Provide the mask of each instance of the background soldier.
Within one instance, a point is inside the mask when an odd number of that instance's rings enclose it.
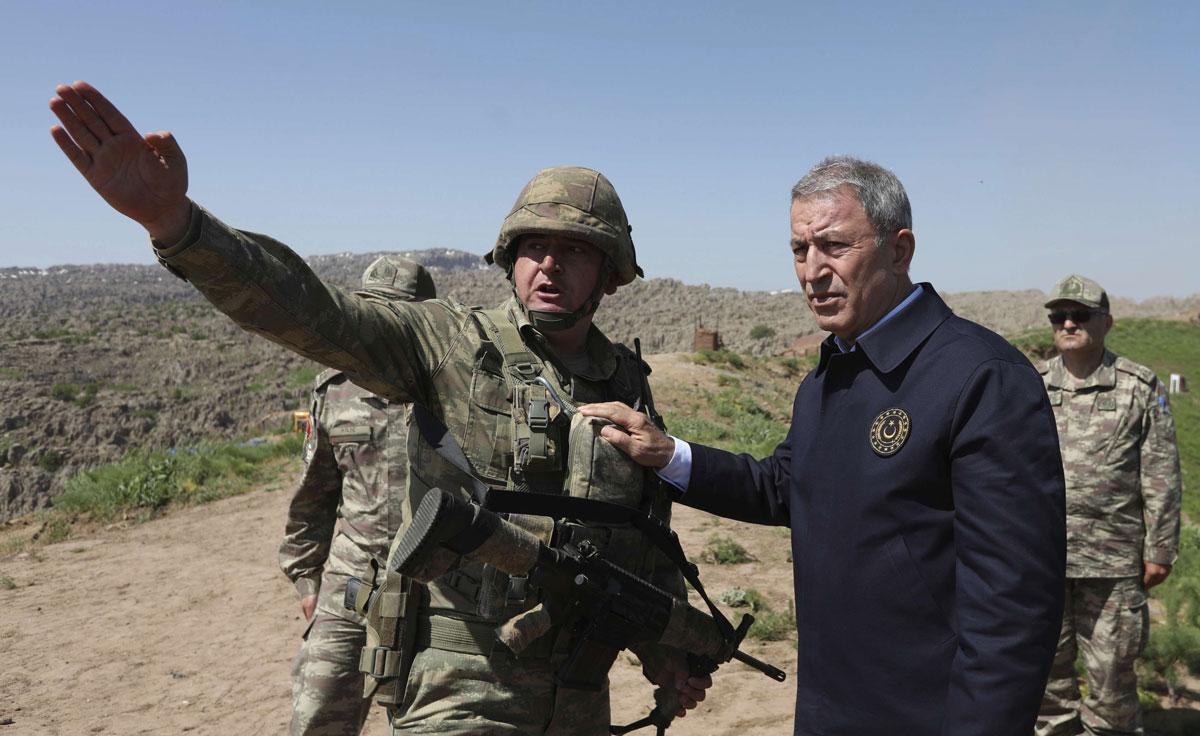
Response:
[[[1066,598],[1062,631],[1038,721],[1038,736],[1087,733],[1130,734],[1143,732],[1134,664],[1145,645],[1149,626],[1146,591],[1166,579],[1176,558],[1180,525],[1181,481],[1173,420],[1165,391],[1152,370],[1105,350],[1104,340],[1113,323],[1107,294],[1095,281],[1072,274],[1056,284],[1047,303],[1058,356],[1047,361],[1040,369],[1056,418],[1066,478],[1068,540]],[[1081,705],[1075,669],[1076,656],[1081,653],[1088,681],[1088,695]]]
[[[106,202],[147,229],[159,260],[244,328],[345,373],[357,384],[394,402],[418,404],[447,428],[480,479],[490,486],[561,495],[568,488],[565,412],[551,409],[551,396],[575,402],[617,401],[642,409],[650,405],[645,366],[628,350],[612,344],[591,322],[602,297],[641,276],[624,208],[610,182],[597,171],[572,166],[543,170],[526,185],[503,223],[490,259],[507,272],[515,297],[498,310],[483,310],[440,299],[419,304],[363,298],[323,284],[296,253],[269,237],[232,229],[188,199],[186,158],[169,132],[139,134],[118,109],[86,82],[58,86],[50,107],[62,124],[50,130],[61,150]],[[393,731],[409,734],[537,734],[608,735],[609,693],[559,686],[554,674],[570,654],[576,637],[570,621],[560,621],[519,656],[495,642],[496,625],[538,604],[539,592],[491,567],[472,564],[431,583],[415,612],[402,611],[406,625],[416,626],[416,655],[402,668],[411,672],[392,719]],[[683,596],[682,576],[640,532],[560,522],[542,531],[545,542],[589,541],[635,574]],[[651,646],[638,652],[647,676],[679,694],[678,714],[696,706],[711,678],[690,677],[681,653]],[[639,473],[634,481],[596,490],[599,496],[669,519],[669,500],[652,474]],[[470,492],[460,473],[430,452],[427,443],[410,452],[410,470],[421,468],[424,482],[448,492]],[[424,488],[411,471],[405,504],[419,504]]]
[[[366,640],[362,616],[342,606],[347,577],[365,574],[373,557],[382,566],[391,540],[399,528],[407,467],[407,405],[391,403],[352,384],[344,373],[330,369],[318,376],[312,395],[309,430],[304,449],[305,473],[291,500],[284,538],[279,551],[279,565],[300,593],[302,614],[309,623],[292,671],[293,699],[292,735],[358,735],[372,700],[364,696],[359,654]],[[362,295],[385,300],[420,301],[437,297],[432,278],[422,266],[402,257],[384,256],[374,261],[362,275]]]

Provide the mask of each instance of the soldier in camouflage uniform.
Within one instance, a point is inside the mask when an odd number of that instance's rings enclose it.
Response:
[[[1095,281],[1073,274],[1056,284],[1047,303],[1058,355],[1040,367],[1056,418],[1066,477],[1067,525],[1067,592],[1061,637],[1037,724],[1038,736],[1069,734],[1141,734],[1142,728],[1134,663],[1146,644],[1149,625],[1146,591],[1166,578],[1176,558],[1180,525],[1181,481],[1174,425],[1166,393],[1152,370],[1105,350],[1104,339],[1112,324],[1107,294]],[[1086,671],[1088,694],[1081,704],[1074,663],[1080,654]]]
[[[591,322],[601,298],[641,275],[623,206],[610,182],[595,170],[570,167],[543,170],[528,183],[503,223],[490,259],[507,272],[515,296],[498,310],[480,310],[447,299],[408,304],[367,299],[323,284],[300,257],[277,240],[229,227],[186,198],[187,173],[184,155],[168,132],[139,135],[125,117],[89,84],[60,85],[50,107],[62,123],[51,134],[78,170],[109,204],[147,229],[162,265],[191,283],[238,324],[314,360],[345,372],[355,383],[390,401],[416,404],[447,428],[480,479],[489,486],[558,494],[568,491],[565,413],[554,411],[555,395],[574,403],[621,401],[640,409],[648,406],[647,368],[628,349],[612,344]],[[420,602],[403,622],[416,627],[416,651],[408,655],[411,672],[392,720],[394,732],[418,734],[608,734],[608,688],[594,692],[557,686],[554,674],[574,643],[572,628],[562,621],[518,656],[496,642],[495,625],[535,606],[541,595],[524,581],[472,562],[403,600]],[[614,562],[680,596],[683,590],[680,572],[636,530],[559,522],[541,530],[545,542],[592,541]],[[466,494],[470,483],[434,453],[419,432],[409,432],[410,477],[404,506],[409,513],[430,486]],[[712,679],[688,676],[682,654],[651,645],[638,652],[646,675],[679,695],[679,713],[695,706]],[[643,509],[666,522],[671,506],[655,475],[639,470],[635,482],[604,490],[608,500]],[[374,656],[382,677],[394,672],[392,657]]]
[[[309,623],[293,667],[293,711],[291,735],[332,736],[358,735],[372,700],[365,696],[359,655],[366,641],[363,618],[342,606],[347,577],[363,574],[372,559],[383,565],[390,542],[399,527],[407,466],[407,405],[388,402],[352,384],[343,372],[330,369],[320,374],[313,389],[309,428],[304,450],[305,473],[291,500],[284,538],[279,551],[279,564],[300,594],[302,612]],[[361,295],[384,300],[419,301],[436,297],[433,280],[423,267],[402,257],[384,256],[374,261],[363,274]]]

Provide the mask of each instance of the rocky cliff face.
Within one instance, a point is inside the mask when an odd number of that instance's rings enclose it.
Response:
[[[185,447],[216,439],[241,437],[282,427],[294,409],[307,409],[309,387],[320,367],[242,331],[204,302],[189,286],[155,265],[94,265],[36,269],[0,268],[0,521],[47,506],[76,472],[117,459],[130,450]],[[796,337],[818,331],[799,293],[741,292],[733,289],[688,285],[672,279],[653,279],[632,284],[606,299],[596,321],[612,339],[629,343],[639,335],[646,353],[691,351],[693,330],[698,323],[719,329],[726,347],[745,354],[781,353]],[[485,267],[480,256],[460,251],[425,250],[405,254],[431,268],[440,293],[468,304],[496,305],[511,293],[499,269]],[[1044,323],[1040,291],[953,294],[948,299],[959,313],[1007,334]],[[313,257],[310,262],[321,277],[336,285],[354,287],[368,264],[380,254],[345,254]],[[1154,300],[1139,305],[1118,300],[1113,304],[1117,315],[1197,313],[1200,298]]]

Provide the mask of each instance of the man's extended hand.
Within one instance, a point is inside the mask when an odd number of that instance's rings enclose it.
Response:
[[[315,593],[302,598],[300,602],[301,609],[305,620],[307,621],[312,619],[317,603],[318,596]]]
[[[1150,562],[1144,562],[1144,570],[1143,581],[1144,589],[1148,590],[1157,585],[1165,581],[1172,569],[1170,565],[1162,565]]]
[[[657,469],[665,467],[671,460],[674,453],[674,440],[665,434],[645,415],[620,402],[593,403],[579,406],[579,413],[609,420],[615,425],[602,428],[600,433],[603,438],[624,452],[640,465]]]
[[[186,196],[188,177],[185,157],[170,132],[161,131],[140,135],[125,116],[98,91],[86,82],[78,81],[72,84],[56,86],[57,96],[48,104],[62,124],[51,127],[51,135],[67,157],[101,197],[119,212],[141,224],[157,240],[171,245],[186,234],[192,206]]]

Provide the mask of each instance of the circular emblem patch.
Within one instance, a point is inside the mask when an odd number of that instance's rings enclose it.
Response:
[[[876,454],[882,457],[888,457],[898,452],[905,443],[910,431],[910,418],[904,410],[897,408],[890,408],[880,413],[873,422],[870,432],[870,441],[872,448]]]

